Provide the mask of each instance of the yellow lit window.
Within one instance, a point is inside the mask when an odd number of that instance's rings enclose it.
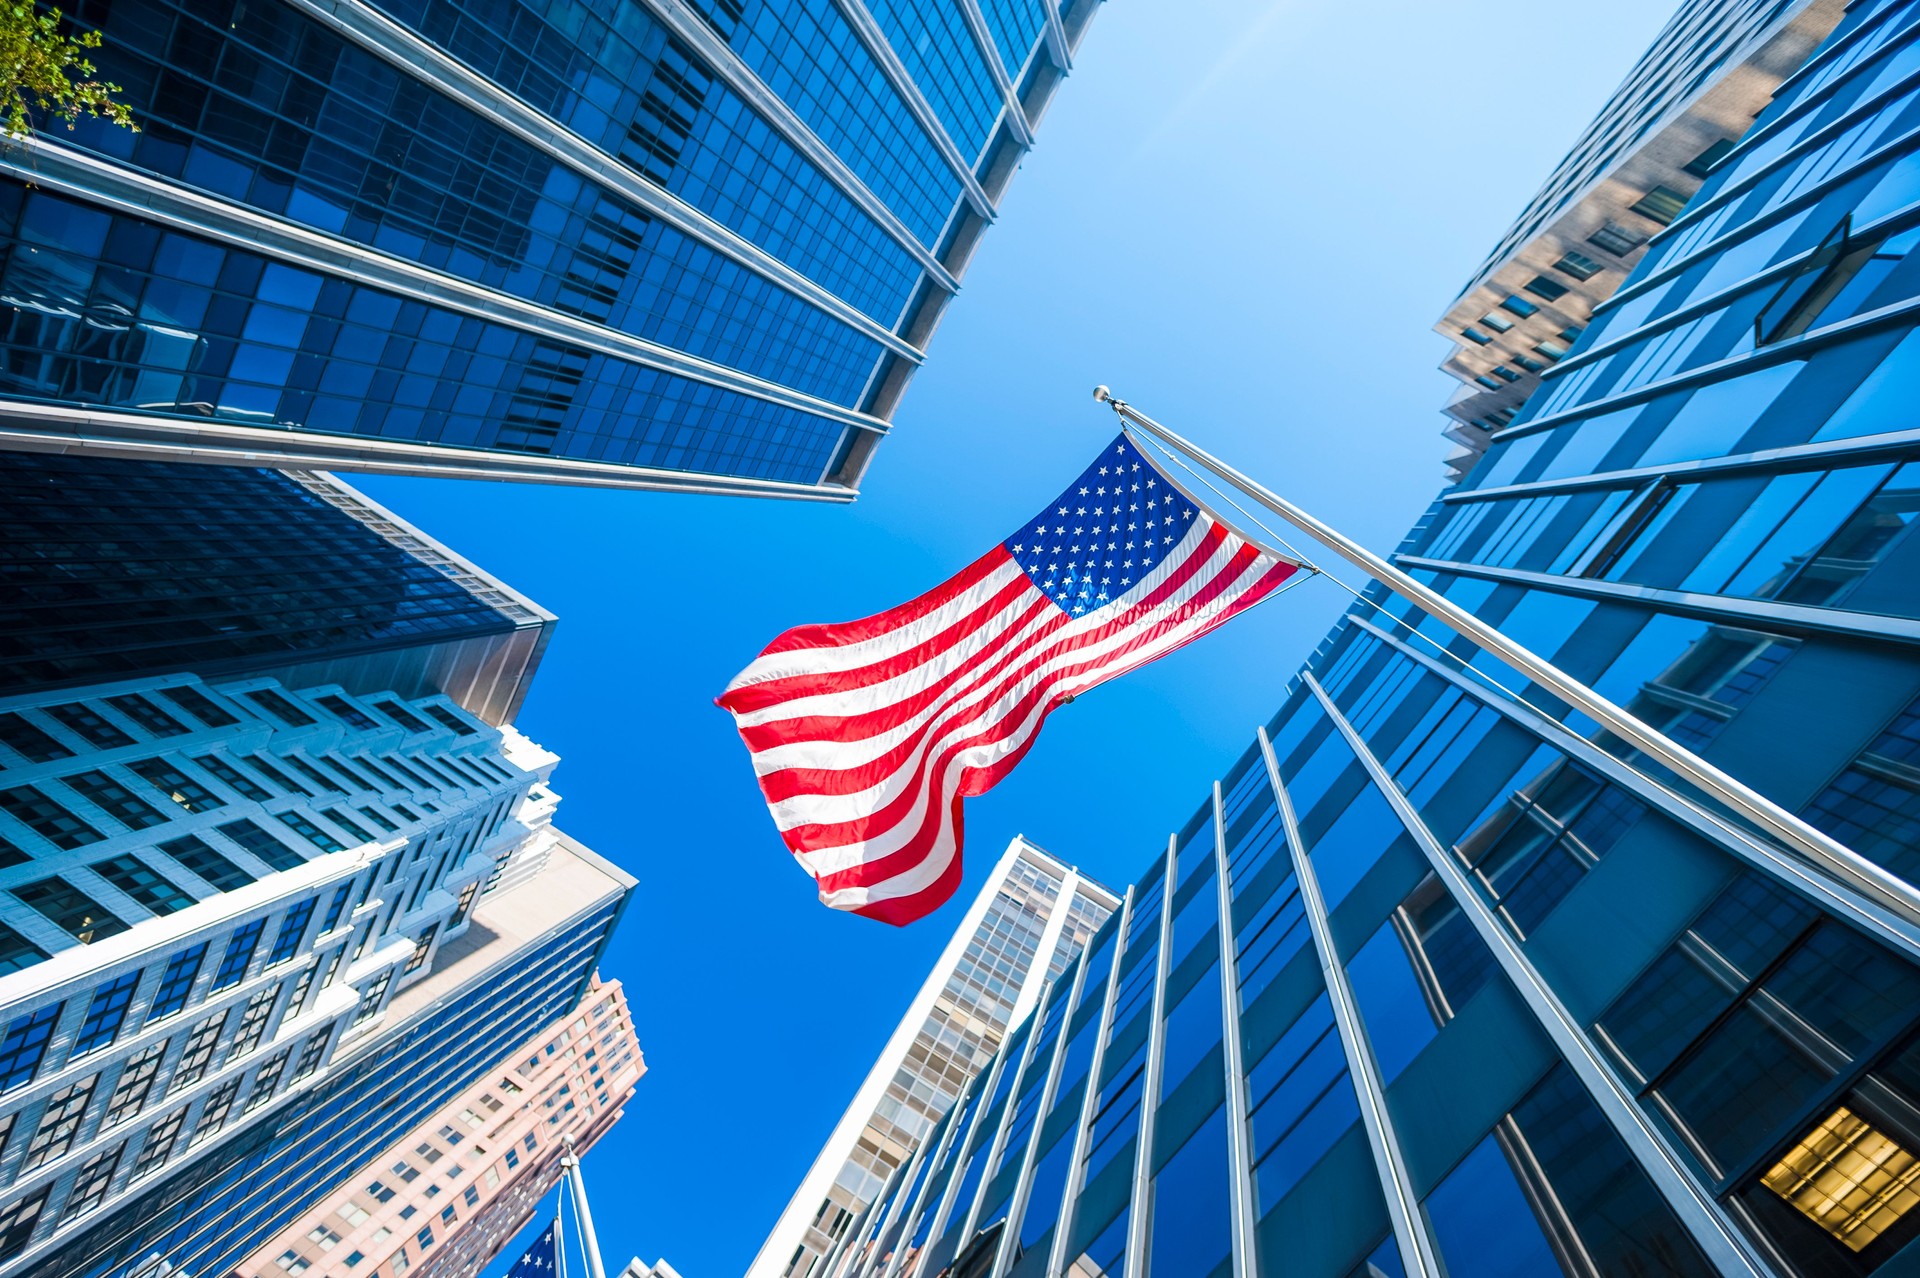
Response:
[[[1852,1250],[1859,1253],[1920,1203],[1920,1158],[1843,1105],[1813,1130],[1763,1177],[1763,1183]]]

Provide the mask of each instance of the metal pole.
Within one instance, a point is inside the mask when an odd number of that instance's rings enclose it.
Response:
[[[574,1151],[573,1142],[570,1136],[566,1141],[566,1151],[563,1155],[563,1161],[574,1197],[581,1244],[586,1258],[589,1278],[606,1278],[605,1272],[590,1211],[579,1160]]]
[[[1095,400],[1109,404],[1121,419],[1241,490],[1263,507],[1319,541],[1337,555],[1406,598],[1635,747],[1711,795],[1849,887],[1912,923],[1920,920],[1920,892],[1667,737],[1531,651],[1357,543],[1111,394],[1105,385],[1094,390]]]

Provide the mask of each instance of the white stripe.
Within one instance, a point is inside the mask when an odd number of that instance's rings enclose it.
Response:
[[[1051,635],[1046,643],[1053,652],[1042,665],[988,703],[983,700],[993,694],[994,682],[970,690],[948,709],[945,718],[971,715],[939,740],[943,741],[977,732],[1012,709],[1022,695],[1048,681],[1068,666],[1101,662],[1171,614],[1179,611],[1196,595],[1206,590],[1227,568],[1238,549],[1237,539],[1228,538],[1171,597],[1094,644],[1069,649],[1072,639],[1112,624],[1113,618],[1089,616],[1075,621]],[[929,752],[929,743],[924,742],[885,779],[861,791],[836,795],[802,794],[770,804],[777,827],[783,830],[806,824],[830,824],[854,819],[881,809],[907,785],[905,778]],[[873,742],[847,744],[835,743],[834,771],[846,771],[872,761],[885,751],[866,752],[856,763],[848,753]],[[755,758],[755,768],[770,750]],[[904,732],[897,740],[910,739]]]
[[[1000,726],[1001,733],[962,752],[972,766],[988,766],[1005,756],[1026,733],[1022,727],[1001,724],[1023,697],[1038,689],[1050,695],[1089,688],[1185,644],[1216,622],[1219,616],[1275,565],[1273,560],[1261,560],[1236,577],[1233,588],[1194,615],[1178,623],[1137,653],[1116,653],[1110,661],[1062,684],[1055,674],[1056,661],[1028,676],[984,712],[919,745],[909,760],[874,788],[847,796],[798,796],[769,807],[795,813],[812,808],[853,807],[853,816],[838,816],[837,820],[851,820],[878,810],[910,785],[917,785],[912,809],[893,824],[862,841],[804,852],[797,857],[814,876],[836,873],[895,852],[907,844],[926,819],[928,802],[943,801],[927,780],[915,783],[914,770],[922,759],[935,758],[953,744]],[[1126,638],[1167,620],[1163,611],[1157,610],[1150,618],[1121,632]],[[1049,699],[1043,695],[1027,713],[1037,718]],[[1071,665],[1089,653],[1072,653]]]
[[[926,855],[903,872],[874,884],[851,886],[820,894],[821,901],[835,909],[850,910],[888,900],[910,897],[931,887],[943,875],[958,850],[949,821],[950,804],[962,768],[988,766],[1016,748],[1037,730],[1044,717],[1044,705],[1039,706],[991,751],[991,756],[983,760],[974,757],[992,748],[985,746],[964,751],[946,771],[937,790],[940,830]],[[1214,614],[1237,601],[1280,561],[1263,555],[1223,596],[1222,609],[1208,609]]]
[[[865,687],[790,699],[757,710],[736,715],[737,722],[747,727],[810,716],[852,717],[882,709],[925,687],[931,680],[912,684],[919,666],[885,682]],[[1117,600],[1072,622],[1098,624],[1100,619],[1117,615],[1152,593],[1192,556],[1206,536],[1205,526],[1197,526],[1156,569]],[[1011,615],[1015,615],[1033,602],[1032,596],[1026,596],[1006,613],[996,615],[990,625],[1003,628]],[[907,651],[922,639],[899,643],[898,651]],[[840,650],[833,649],[806,650],[830,655]],[[1228,543],[1238,544],[1230,533]],[[893,634],[905,634],[905,628]]]
[[[819,645],[759,656],[729,682],[727,691],[790,676],[838,672],[862,668],[921,642],[967,616],[1016,579],[1027,574],[1010,558],[968,589],[919,619],[861,641],[840,646]]]

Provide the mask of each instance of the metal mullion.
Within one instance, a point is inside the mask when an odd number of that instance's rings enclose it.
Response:
[[[643,6],[684,43],[694,49],[728,87],[759,114],[778,133],[919,262],[927,277],[950,295],[958,292],[958,281],[902,220],[801,117],[763,82],[755,71],[683,0],[644,0]],[[316,3],[320,0],[295,0],[299,3]]]
[[[524,334],[584,348],[598,354],[847,425],[880,430],[884,423],[853,408],[605,323],[586,319],[344,237],[113,165],[55,143],[26,139],[24,158],[0,157],[0,169],[115,213],[136,216],[176,231],[184,231],[327,276],[347,279]]]
[[[1219,923],[1220,977],[1223,1017],[1223,1044],[1228,1120],[1228,1149],[1230,1164],[1234,1278],[1253,1278],[1258,1268],[1255,1250],[1255,1208],[1248,1135],[1249,1109],[1239,1018],[1239,992],[1222,792],[1218,779],[1212,788]]]
[[[963,1145],[946,1184],[942,1188],[940,1207],[929,1227],[927,1238],[930,1245],[938,1243],[954,1207],[960,1182],[963,1178],[967,1147]],[[992,1098],[994,1088],[1006,1065],[1006,1055],[1002,1051],[996,1055],[978,1097],[983,1107],[968,1126],[967,1139],[970,1144],[974,1133],[971,1128],[986,1119],[986,1109]],[[971,1216],[971,1203],[967,1212]]]
[[[1041,0],[1045,18],[1045,37],[1057,65],[1064,72],[1070,72],[1072,63],[1072,50],[1067,39],[1060,13],[1059,0]]]
[[[1033,136],[1009,69],[1005,65],[977,0],[958,0],[961,13],[981,53],[982,59],[1003,98],[1004,115],[1015,138],[1024,150],[1032,150]]]
[[[1727,1213],[1686,1170],[1680,1158],[1660,1136],[1625,1084],[1606,1064],[1597,1047],[1543,979],[1468,880],[1465,871],[1434,836],[1406,796],[1315,679],[1304,671],[1300,676],[1451,895],[1539,1023],[1669,1205],[1719,1273],[1730,1278],[1773,1278],[1775,1271],[1741,1232]]]
[[[1169,834],[1164,866],[1157,955],[1142,1092],[1127,1242],[1125,1273],[1143,1274],[1147,1259],[1154,1128],[1162,1079],[1165,1038],[1165,1003],[1172,918],[1176,890],[1177,834]]]
[[[937,113],[917,85],[862,0],[833,0],[890,85],[961,185],[968,201],[980,215],[991,221],[996,215],[994,208],[965,157]]]
[[[906,1204],[906,1190],[922,1165],[931,1155],[931,1147],[923,1142],[897,1172],[901,1176],[900,1192],[896,1194],[886,1214],[873,1229],[868,1241],[877,1241],[900,1215]],[[855,1241],[865,1229],[866,1222],[862,1220],[854,1223],[862,1228],[851,1229],[826,1257],[827,1267],[822,1278],[839,1278],[836,1267],[843,1261],[852,1264]],[[869,1204],[869,1213],[874,1204]]]
[[[1386,1104],[1376,1061],[1366,1038],[1352,990],[1334,944],[1316,872],[1300,834],[1298,821],[1264,725],[1255,731],[1281,817],[1303,910],[1320,964],[1392,1229],[1409,1278],[1443,1278],[1444,1273],[1432,1240],[1425,1227],[1417,1195]]]
[[[968,1089],[964,1088],[948,1112],[955,1114],[955,1120],[944,1132],[932,1157],[931,1166],[937,1170],[940,1166],[940,1160],[960,1133],[962,1125],[959,1114],[964,1112],[964,1104],[968,1098]],[[916,1192],[906,1214],[907,1221],[911,1223],[928,1196],[935,1192],[937,1177],[930,1172],[927,1182]],[[884,1272],[884,1278],[894,1278],[904,1261],[904,1248],[897,1247]],[[928,1237],[934,1238],[933,1228],[930,1222]],[[947,1186],[941,1185],[938,1191],[944,1196]],[[902,1242],[906,1241],[903,1231]]]
[[[1020,1171],[1010,1199],[1006,1227],[1002,1234],[991,1278],[1003,1278],[1011,1262],[1012,1241],[1023,1224],[1042,1132],[1051,1110],[1070,1037],[1069,1024],[1085,981],[1087,965],[1085,949],[1061,1015],[1060,1027]],[[1019,1099],[1015,1097],[1010,1099],[1009,1112]]]
[[[1713,621],[1724,621],[1743,628],[1784,628],[1906,645],[1920,644],[1920,619],[1644,586],[1411,555],[1395,555],[1395,565],[1411,570],[1424,570],[1547,589],[1560,594],[1612,602],[1635,603],[1652,609]]]
[[[1063,1188],[1062,1207],[1044,1278],[1058,1278],[1067,1262],[1068,1239],[1075,1219],[1078,1196],[1084,1187],[1084,1168],[1099,1092],[1100,1071],[1104,1064],[1122,961],[1124,957],[1134,898],[1131,885],[1123,898],[1115,933],[1114,950],[1102,997],[1101,1012],[1096,1021],[1094,1050],[1088,1067],[1088,1081],[1075,1131],[1068,1176]]]
[[[1502,696],[1400,641],[1365,619],[1355,618],[1355,624],[1391,644],[1396,650],[1583,765],[1784,886],[1877,939],[1910,956],[1920,959],[1920,923],[1875,902],[1772,844],[1749,833],[1631,767],[1613,755],[1524,702]]]
[[[1649,479],[1707,477],[1756,471],[1786,472],[1802,469],[1800,463],[1829,462],[1845,463],[1853,459],[1872,460],[1882,455],[1901,456],[1920,448],[1920,430],[1912,429],[1792,446],[1724,457],[1533,481],[1444,494],[1440,500],[1450,505],[1470,505],[1498,499],[1637,485]]]
[[[1052,991],[1050,987],[1044,991],[1029,1017],[1028,1024],[1032,1027],[1021,1050],[1020,1063],[1013,1076],[989,1147],[982,1165],[980,1179],[960,1237],[962,1249],[971,1240],[978,1225],[981,1207],[992,1179],[999,1171],[999,1163],[1018,1102],[1020,1087],[1026,1071],[1037,1049],[1045,1015],[1050,1004]],[[1036,962],[1043,961],[1036,953]]]

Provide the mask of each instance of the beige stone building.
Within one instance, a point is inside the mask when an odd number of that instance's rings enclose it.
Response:
[[[538,1034],[503,1063],[390,1148],[237,1267],[242,1278],[283,1278],[304,1274],[334,1278],[468,1278],[480,1272],[521,1228],[563,1174],[561,1159],[569,1141],[583,1154],[617,1121],[645,1066],[621,985],[596,978],[578,1008]]]

